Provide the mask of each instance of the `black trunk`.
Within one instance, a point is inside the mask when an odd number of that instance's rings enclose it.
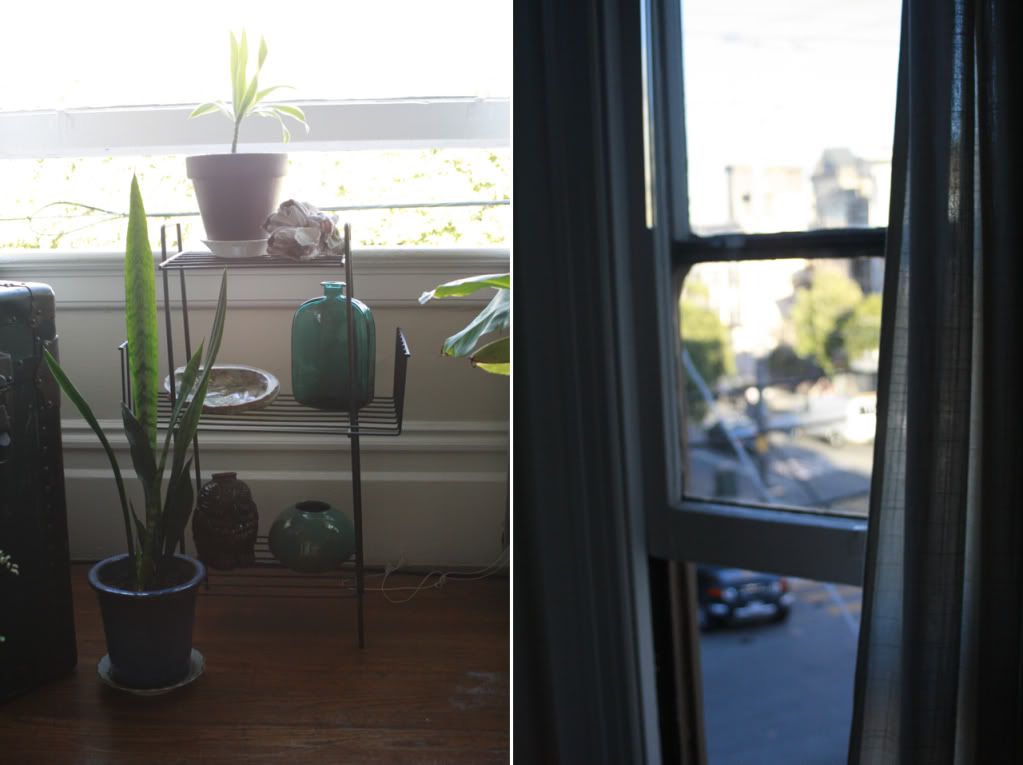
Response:
[[[43,360],[43,347],[57,355],[54,294],[48,285],[0,281],[0,547],[18,567],[18,575],[0,569],[0,656],[0,702],[73,670],[77,659],[71,595],[68,540],[60,429],[60,390]]]

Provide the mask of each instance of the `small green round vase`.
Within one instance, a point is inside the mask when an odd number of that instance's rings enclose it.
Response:
[[[269,534],[269,547],[275,558],[289,569],[305,573],[322,573],[337,568],[354,554],[355,536],[353,524],[341,511],[324,502],[316,501],[302,501],[283,510],[273,524]]]

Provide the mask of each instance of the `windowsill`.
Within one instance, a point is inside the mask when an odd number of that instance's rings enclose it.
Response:
[[[443,282],[476,274],[506,272],[509,268],[510,254],[507,248],[405,247],[394,248],[369,247],[354,250],[353,256],[358,298],[379,307],[420,307],[424,309],[484,304],[491,296],[486,292],[467,298],[430,302],[423,306],[418,303],[419,294]],[[108,309],[123,306],[123,289],[120,278],[123,270],[123,252],[36,251],[28,250],[0,254],[0,278],[24,281],[42,281],[53,287],[62,308],[89,309]],[[310,296],[310,283],[337,277],[335,267],[297,264],[292,268],[254,269],[230,273],[229,282],[232,303],[243,308],[293,306]],[[188,272],[189,306],[200,308],[215,306],[219,271]],[[272,289],[266,288],[269,277],[274,279]],[[162,287],[158,281],[158,296],[162,298]],[[171,294],[178,295],[175,285]]]

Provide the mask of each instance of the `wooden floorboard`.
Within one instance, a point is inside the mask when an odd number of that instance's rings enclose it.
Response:
[[[224,763],[410,763],[479,764],[508,762],[509,698],[508,579],[450,582],[442,589],[425,589],[408,603],[390,604],[381,593],[366,593],[367,650],[359,650],[355,627],[355,603],[350,599],[267,597],[255,587],[233,597],[199,596],[195,645],[206,658],[206,673],[190,686],[162,697],[142,698],[107,689],[96,676],[96,663],[106,651],[96,601],[86,582],[87,565],[75,565],[73,577],[79,663],[73,674],[0,706],[0,762],[16,765],[43,763],[104,765],[185,763],[205,765]],[[388,586],[415,584],[419,577],[390,576]]]

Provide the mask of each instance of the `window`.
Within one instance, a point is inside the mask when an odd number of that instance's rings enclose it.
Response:
[[[184,1],[164,16],[139,15],[135,3],[107,0],[86,7],[62,7],[57,19],[47,5],[21,4],[6,21],[10,39],[0,52],[3,70],[20,73],[0,84],[0,174],[11,181],[0,194],[0,249],[117,249],[122,225],[106,223],[124,212],[124,176],[137,171],[151,213],[195,214],[194,196],[183,169],[184,155],[223,151],[230,140],[230,125],[218,114],[189,121],[188,114],[196,103],[228,97],[228,34],[245,26],[253,49],[262,33],[270,48],[261,83],[293,85],[278,96],[305,109],[311,130],[294,129],[284,193],[326,208],[338,208],[355,226],[360,245],[490,247],[505,243],[510,197],[510,3],[483,4],[454,0],[429,5],[344,2],[299,11],[264,1],[247,3],[241,17],[237,5]],[[274,121],[254,118],[242,125],[241,145],[252,151],[280,150],[280,131]],[[45,46],[38,36],[15,31],[47,28]]]
[[[760,620],[764,627],[703,632],[700,642],[705,728],[711,765],[769,762],[806,763],[842,759],[848,739],[873,449],[887,218],[901,11],[899,0],[830,0],[826,13],[812,1],[682,0],[680,16],[671,2],[656,5],[652,135],[661,216],[668,216],[673,266],[677,408],[666,403],[669,506],[648,511],[649,541],[655,556],[693,563],[700,618],[705,625]]]

